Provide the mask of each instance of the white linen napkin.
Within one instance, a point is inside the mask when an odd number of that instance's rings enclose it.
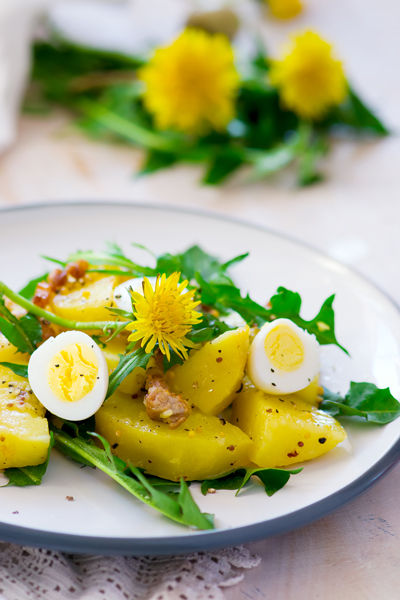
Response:
[[[0,5],[0,152],[6,148],[15,138],[17,117],[20,103],[29,69],[30,44],[37,16],[44,10],[51,0],[1,0]]]

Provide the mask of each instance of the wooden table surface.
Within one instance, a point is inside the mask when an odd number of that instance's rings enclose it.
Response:
[[[349,78],[366,101],[376,108],[394,133],[387,139],[365,143],[338,142],[325,164],[327,181],[311,188],[299,190],[293,187],[290,173],[277,180],[245,186],[237,179],[220,190],[197,185],[200,172],[197,168],[179,167],[150,177],[135,178],[134,173],[141,161],[141,153],[121,146],[109,146],[87,140],[74,130],[65,115],[58,113],[49,118],[23,117],[20,123],[18,139],[13,148],[0,158],[0,205],[16,206],[24,203],[64,201],[82,199],[96,200],[143,201],[204,209],[254,222],[306,242],[360,271],[400,303],[400,234],[400,143],[396,131],[400,125],[400,37],[397,32],[400,21],[400,3],[396,0],[308,0],[308,11],[300,18],[289,23],[266,23],[264,30],[266,41],[275,49],[288,32],[314,28],[334,42],[338,52],[345,62]],[[400,464],[386,478],[351,504],[316,523],[282,536],[248,545],[264,559],[258,568],[247,573],[243,583],[225,592],[228,599],[337,600],[339,594],[346,599],[400,598],[398,571],[400,564],[400,517],[398,507],[400,495]]]

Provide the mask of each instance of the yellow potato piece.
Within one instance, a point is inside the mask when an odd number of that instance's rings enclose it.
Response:
[[[0,469],[30,466],[42,464],[47,457],[50,439],[47,420],[39,417],[34,417],[30,414],[12,410],[6,410],[0,409]]]
[[[96,414],[96,431],[105,437],[111,445],[115,454],[124,460],[144,469],[149,473],[176,482],[183,476],[186,480],[200,480],[217,477],[232,469],[249,464],[249,452],[253,443],[240,429],[213,416],[203,414],[195,408],[186,421],[175,430],[171,430],[167,424],[151,420],[146,413],[142,398],[135,400],[117,391],[113,396],[109,398]]]
[[[0,366],[0,469],[15,467],[21,467],[41,464],[46,460],[50,441],[48,423],[44,416],[46,411],[31,390],[28,380],[14,374],[10,369]]]
[[[12,410],[22,413],[27,412],[33,416],[44,417],[46,410],[33,393],[28,380],[13,373],[12,370],[0,365],[0,409]],[[29,355],[19,354],[8,360],[3,360],[2,352],[0,349],[0,362],[11,362],[15,364],[28,364]],[[9,352],[15,352],[16,348],[10,345]]]
[[[50,311],[63,318],[75,321],[87,322],[94,321],[107,321],[115,319],[107,308],[113,306],[113,290],[117,283],[116,277],[112,276],[108,277],[104,277],[93,282],[85,285],[69,293],[60,293],[55,296],[50,306]]]
[[[231,422],[241,428],[254,442],[250,455],[252,461],[260,467],[282,467],[309,460],[324,454],[333,448],[347,437],[345,430],[334,418],[326,414],[300,399],[295,394],[279,396],[267,394],[246,383],[242,392],[238,394],[233,404]]]
[[[119,355],[123,355],[125,351],[127,343],[126,337],[119,337],[107,343],[107,347],[102,350],[106,360],[110,374],[116,369],[119,363],[120,357]],[[124,379],[119,387],[119,390],[124,393],[131,395],[139,394],[141,389],[145,385],[146,377],[146,371],[139,367],[131,371],[133,372]],[[154,363],[151,358],[149,364]]]
[[[318,394],[320,390],[319,383],[319,374],[312,379],[310,384],[305,388],[301,390],[296,392],[295,395],[302,400],[311,404],[315,406],[318,406],[320,398],[319,398]]]
[[[5,337],[5,336],[0,333],[0,362],[7,362],[17,364],[28,364],[29,359],[29,355],[27,354],[18,353],[17,348],[10,343]]]
[[[172,391],[181,395],[204,413],[217,415],[230,404],[236,392],[240,387],[243,376],[249,348],[249,327],[245,326],[225,333],[204,345],[200,350],[196,351],[181,365],[177,365],[167,372],[166,379]]]

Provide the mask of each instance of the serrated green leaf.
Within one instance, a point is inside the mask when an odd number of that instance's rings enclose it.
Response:
[[[314,319],[307,321],[300,317],[301,299],[299,294],[282,287],[278,288],[277,293],[270,300],[271,308],[266,308],[253,301],[249,296],[242,297],[239,289],[232,285],[220,284],[205,281],[198,273],[196,278],[200,286],[202,302],[219,310],[229,309],[239,313],[248,324],[256,323],[260,326],[277,318],[288,318],[305,330],[315,335],[320,345],[333,344],[338,345],[344,352],[349,353],[337,342],[335,334],[334,311],[332,307],[334,295],[327,299]]]
[[[150,150],[146,153],[144,162],[141,167],[137,175],[145,175],[153,173],[171,166],[179,160],[177,155],[172,153],[156,151],[157,150]]]
[[[139,348],[133,352],[120,357],[119,364],[110,376],[106,399],[110,397],[117,389],[122,382],[135,368],[139,367],[146,369],[149,361],[153,354],[153,352],[147,354],[143,348]]]
[[[194,526],[202,530],[214,529],[213,515],[202,513],[196,503],[195,503],[187,485],[185,481],[181,477],[180,484],[181,485],[178,499],[178,503],[182,512],[182,522],[190,526]]]
[[[42,340],[42,328],[36,316],[28,314],[19,319],[11,313],[5,305],[5,299],[0,297],[0,330],[10,343],[16,347],[18,352],[27,353],[33,353],[37,346]]]
[[[41,325],[36,316],[30,314],[26,314],[28,315],[23,316],[19,321],[25,332],[34,346],[37,347],[42,341],[42,329]]]
[[[217,479],[203,481],[201,487],[203,495],[207,494],[209,489],[222,490],[237,490],[236,496],[249,481],[252,476],[257,476],[262,482],[268,496],[271,496],[284,487],[289,480],[291,475],[297,474],[301,472],[302,468],[290,470],[275,468],[264,468],[257,467],[253,468],[241,468],[231,472]]]
[[[209,185],[217,185],[222,183],[237,170],[242,165],[245,163],[245,155],[242,148],[231,147],[227,146],[226,147],[222,146],[215,152],[213,157],[203,178],[202,183]]]
[[[31,353],[33,350],[32,346],[29,344],[27,340],[14,325],[6,320],[0,316],[0,331],[12,345],[16,347],[19,352],[24,353]]]
[[[389,388],[379,389],[373,383],[359,382],[360,383],[351,382],[350,389],[343,399],[339,394],[334,394],[328,390],[324,389],[323,401],[319,408],[333,416],[363,417],[368,421],[380,424],[387,424],[397,419],[400,415],[400,404],[391,394]]]
[[[181,487],[177,499],[168,492],[162,492],[160,484],[154,485],[150,482],[152,478],[147,478],[142,471],[132,465],[128,465],[116,456],[112,455],[110,445],[102,436],[96,435],[106,449],[99,448],[89,441],[78,437],[73,437],[51,424],[56,446],[64,454],[87,465],[98,468],[108,475],[135,497],[178,523],[201,529],[213,529],[209,516],[201,513],[195,504],[185,483]],[[175,485],[171,482],[171,486]]]

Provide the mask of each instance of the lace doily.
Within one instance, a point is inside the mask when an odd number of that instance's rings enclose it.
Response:
[[[260,558],[251,555],[249,551],[242,546],[213,552],[201,552],[180,556],[150,557],[118,557],[69,555],[54,551],[24,547],[8,544],[0,544],[0,598],[6,600],[176,600],[224,600],[223,588],[235,585],[244,579],[243,569],[250,569],[260,564]]]

